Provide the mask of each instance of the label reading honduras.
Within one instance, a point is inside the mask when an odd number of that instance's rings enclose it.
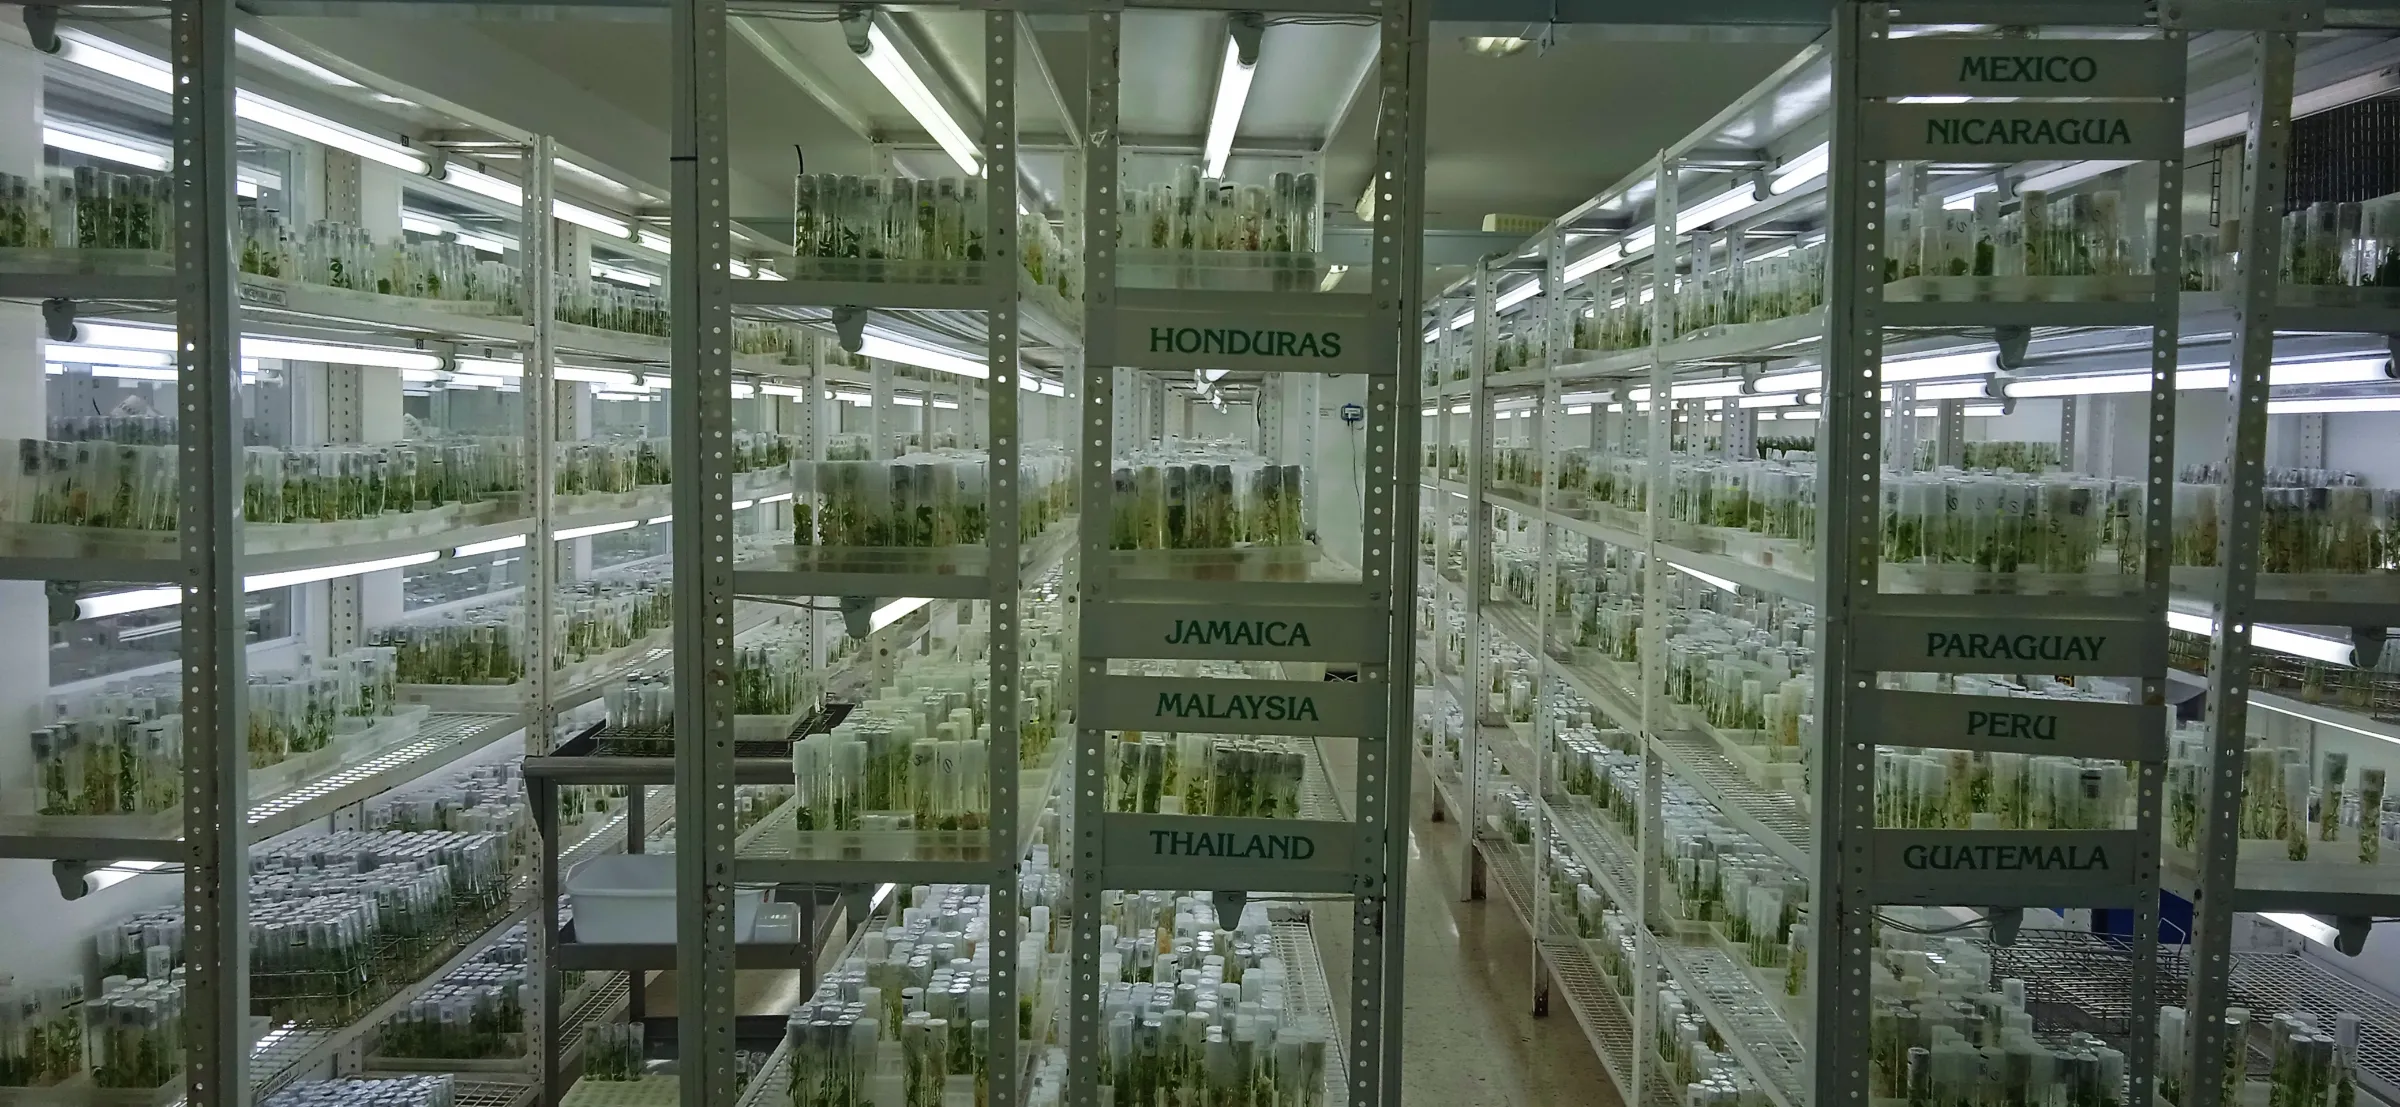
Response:
[[[1234,313],[1205,312],[1123,304],[1117,311],[1116,363],[1129,366],[1168,369],[1226,369],[1279,372],[1391,372],[1391,366],[1374,367],[1365,319],[1352,316],[1270,313],[1270,304],[1260,303],[1257,310]],[[1283,297],[1288,312],[1289,300],[1302,297]]]
[[[1889,40],[1873,45],[1873,56],[1859,66],[1861,95],[1877,98],[1944,95],[2031,97],[2105,97],[2164,98],[2182,95],[2185,83],[2182,47],[2162,40],[1999,39],[1931,36]]]
[[[1872,721],[1871,732],[1880,744],[2143,760],[2164,758],[2164,707],[2135,704],[1887,690],[1873,690],[1867,715]]]
[[[2130,831],[1921,831],[1881,830],[1875,832],[1872,901],[1878,904],[2087,907],[2124,905],[2137,894],[2136,873],[2138,834]]]
[[[1111,887],[1122,880],[1131,886],[1161,886],[1160,880],[1177,887],[1277,891],[1348,891],[1357,828],[1345,823],[1305,820],[1111,814],[1104,816],[1103,860]]]
[[[1356,683],[1160,677],[1109,676],[1089,696],[1091,724],[1107,729],[1216,733],[1374,737],[1380,735],[1381,686]]]
[[[2155,160],[2180,156],[2183,138],[2181,104],[2167,102],[2003,103],[1903,103],[1874,101],[1865,106],[1866,154],[1894,160],[1949,160],[1979,162],[2094,159]]]
[[[1385,658],[1383,622],[1369,610],[1354,608],[1129,602],[1092,605],[1083,616],[1087,652],[1106,657],[1351,661],[1374,662]]]
[[[1856,618],[1860,625],[1852,639],[1858,665],[1884,671],[1907,672],[2030,673],[2061,675],[2134,675],[2150,670],[2142,665],[2143,637],[2139,624],[2130,621],[1954,615],[1868,613]]]

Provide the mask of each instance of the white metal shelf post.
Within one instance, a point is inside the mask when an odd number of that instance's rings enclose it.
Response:
[[[233,215],[236,203],[234,11],[232,5],[202,0],[176,0],[171,10],[172,63],[179,92],[173,99],[176,301],[184,712],[191,725],[184,761],[184,914],[187,940],[185,1084],[189,1103],[236,1107],[249,1099],[248,776],[242,551],[241,425]]]
[[[1563,415],[1558,378],[1551,372],[1570,343],[1559,342],[1561,333],[1571,334],[1572,321],[1564,277],[1566,236],[1552,233],[1543,242],[1542,290],[1533,307],[1543,338],[1542,381],[1533,421],[1530,456],[1536,459],[1537,513],[1532,526],[1537,570],[1530,645],[1535,651],[1529,662],[1535,689],[1531,756],[1534,779],[1527,783],[1531,794],[1539,802],[1550,792],[1549,772],[1554,738],[1554,706],[1560,682],[1545,666],[1547,639],[1555,615],[1559,577],[1556,545],[1569,533],[1553,525],[1551,512],[1561,467],[1555,452],[1563,437]],[[1550,909],[1535,908],[1531,965],[1533,1011],[1537,1015],[1549,1014],[1551,968],[1544,953]],[[1547,888],[1550,845],[1558,830],[1537,806],[1533,889]]]
[[[554,379],[554,331],[557,288],[552,253],[556,229],[550,212],[554,189],[555,141],[541,135],[528,144],[519,239],[519,266],[532,342],[520,348],[523,365],[520,387],[525,453],[523,477],[530,527],[523,552],[521,613],[526,657],[538,660],[525,668],[522,712],[526,756],[548,755],[553,743],[552,673],[548,663],[557,577],[554,508],[558,425]],[[543,866],[533,909],[541,918],[528,945],[527,979],[533,988],[528,1048],[535,1059],[540,1102],[554,1105],[565,1092],[558,1069],[561,984],[556,971],[559,941],[557,867]],[[561,851],[566,843],[548,842],[542,848]]]
[[[1482,741],[1481,724],[1490,676],[1488,628],[1481,612],[1488,597],[1494,511],[1487,499],[1489,474],[1485,456],[1494,439],[1495,424],[1485,380],[1498,343],[1493,312],[1495,276],[1488,262],[1478,266],[1472,283],[1471,318],[1467,328],[1469,370],[1466,397],[1463,487],[1466,495],[1466,543],[1461,574],[1466,657],[1460,673],[1458,709],[1462,716],[1460,802],[1465,808],[1461,821],[1465,853],[1461,869],[1461,900],[1478,898],[1484,890],[1483,856],[1473,843],[1484,826],[1484,791],[1488,754]]]
[[[731,302],[726,74],[729,67],[725,0],[674,0],[671,10],[674,75],[671,174],[674,250],[670,261],[673,361],[677,376],[670,400],[674,484],[672,548],[678,586],[674,591],[675,797],[678,840],[676,889],[680,1098],[685,1107],[723,1107],[739,1097],[734,1066],[735,871],[734,762],[734,554],[732,504]]]
[[[1676,225],[1678,208],[1677,165],[1662,152],[1657,162],[1652,210],[1653,241],[1649,341],[1646,491],[1644,495],[1642,593],[1640,722],[1640,784],[1634,917],[1636,980],[1653,979],[1660,961],[1659,934],[1673,932],[1661,893],[1658,868],[1651,860],[1666,855],[1662,809],[1665,769],[1655,741],[1670,715],[1664,696],[1666,668],[1663,529],[1665,519],[1672,431],[1671,366],[1661,346],[1674,330],[1674,285],[1678,264]],[[1646,1102],[1652,1082],[1666,1078],[1652,1062],[1654,1051],[1638,1047],[1640,1029],[1656,1024],[1656,990],[1636,987],[1632,1009],[1637,1041],[1631,1065],[1630,1093],[1637,1102]],[[1624,406],[1629,423],[1640,408],[1628,398]]]
[[[1104,1078],[1100,928],[1108,889],[1174,889],[1217,892],[1220,911],[1254,893],[1298,893],[1350,900],[1349,1008],[1333,1012],[1335,1102],[1371,1107],[1395,1102],[1405,848],[1406,769],[1418,471],[1416,339],[1427,3],[1389,1],[1355,7],[1380,22],[1376,230],[1368,294],[1257,290],[1223,291],[1120,285],[1120,57],[1127,15],[1107,8],[1090,14],[1084,143],[1085,357],[1080,415],[1080,632],[1076,695],[1067,1104],[1097,1107]],[[1120,576],[1112,549],[1113,446],[1145,446],[1159,430],[1157,374],[1212,368],[1277,375],[1294,386],[1283,400],[1287,426],[1297,417],[1302,464],[1312,463],[1313,374],[1356,374],[1365,377],[1365,447],[1358,580]],[[1354,818],[1133,814],[1108,811],[1110,733],[1182,731],[1198,715],[1209,732],[1357,740]],[[1138,658],[1355,664],[1355,682],[1112,674],[1111,662]],[[1275,349],[1233,353],[1221,335],[1276,331]],[[1181,635],[1178,628],[1207,624],[1254,627],[1255,633]],[[1228,855],[1215,847],[1224,838],[1282,844]],[[1216,706],[1235,697],[1259,707],[1232,713]],[[1138,406],[1137,433],[1126,439],[1126,408]]]
[[[1866,1103],[1874,1061],[1867,1038],[1877,911],[1883,905],[1970,906],[2001,912],[2032,907],[2122,907],[2132,910],[2126,1102],[2150,1103],[2154,1076],[2161,811],[2164,793],[2166,634],[2180,269],[2180,222],[2186,42],[2180,29],[2116,38],[1893,37],[1890,5],[1849,0],[1836,6],[1825,406],[1820,425],[1820,720],[1825,755],[1817,759],[1812,1063],[1814,1107]],[[1904,594],[1882,592],[1883,338],[1887,326],[2017,329],[2072,324],[2098,306],[2089,301],[1886,302],[1885,257],[1901,254],[1885,194],[1894,164],[2088,159],[2090,146],[2049,140],[2053,124],[2083,128],[2096,119],[2116,158],[2158,163],[2148,300],[2123,306],[2124,325],[2150,330],[2149,453],[2143,481],[2139,591],[2107,596]],[[1877,745],[1902,736],[1909,746],[2036,753],[2065,749],[2138,762],[2133,830],[1880,830],[1874,801]],[[1996,658],[1945,644],[1996,635],[2081,641],[2085,649],[2044,661],[2061,675],[2127,678],[2137,687],[2134,703],[2089,704],[2051,716],[2059,737],[2049,742],[1978,734],[1970,713],[2024,708],[2028,700],[1882,689],[1881,673],[1985,673]],[[1986,856],[2044,859],[2003,881],[1937,861],[1965,848]],[[2069,65],[2004,67],[1995,60],[2063,58]],[[2004,134],[1991,120],[2028,120]],[[2104,106],[2062,100],[2111,96]]]
[[[2297,31],[2305,27],[2305,9],[2296,4],[2272,6],[2278,21],[2254,35],[2240,214],[2239,266],[2230,299],[2234,306],[2225,444],[2226,478],[2216,564],[2215,626],[2207,673],[2205,783],[2201,792],[2188,998],[2189,1070],[2196,1074],[2222,1072],[2226,1050],[2247,1046],[2227,1039],[2224,1014],[2229,999],[2230,955],[2247,753],[2253,629],[2260,567],[2270,375],[2275,342],[2273,312],[2282,278],[2281,222],[2285,211]],[[2223,1081],[2191,1078],[2184,1091],[2186,1107],[2222,1107]]]

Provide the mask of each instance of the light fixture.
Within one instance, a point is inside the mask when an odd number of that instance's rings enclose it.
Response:
[[[76,619],[97,619],[165,607],[177,602],[180,589],[173,587],[160,587],[82,597],[76,601]]]
[[[759,390],[765,394],[795,398],[805,398],[806,394],[805,390],[794,386],[774,384],[761,384]]]
[[[244,592],[254,592],[330,580],[422,564],[437,559],[439,553],[429,551],[376,560],[329,566],[321,566],[250,576],[245,579]]]
[[[528,541],[528,536],[520,534],[512,536],[459,546],[452,549],[452,557],[469,557],[524,547]]]
[[[2349,643],[2264,625],[2252,624],[2251,643],[2257,647],[2337,665],[2352,666],[2353,646]],[[2215,621],[2206,614],[2171,609],[2166,617],[2170,629],[2214,637]]]
[[[563,541],[632,529],[640,523],[632,519],[618,522],[585,526],[555,531],[553,536],[555,540]]]
[[[339,87],[356,88],[364,87],[357,82],[323,66],[241,30],[235,30],[236,45],[315,78],[321,82]]]
[[[865,50],[858,55],[865,66],[927,131],[968,177],[979,177],[982,173],[978,149],[886,35],[881,26],[869,19]]]
[[[1813,148],[1788,160],[1774,171],[1770,184],[1771,194],[1780,196],[1804,186],[1825,175],[1830,165],[1830,143],[1821,143]]]
[[[154,172],[164,172],[168,166],[168,158],[164,152],[140,148],[115,140],[46,124],[43,128],[43,142],[45,146],[83,154]]]
[[[870,617],[870,633],[888,627],[929,604],[931,599],[922,597],[908,597],[893,600],[877,608]]]
[[[1673,401],[1730,397],[1740,394],[1742,383],[1738,378],[1685,383],[1671,383],[1669,397]],[[1633,389],[1629,394],[1632,399],[1639,401],[1650,399],[1651,390],[1647,385]]]
[[[2280,400],[2270,400],[2267,411],[2271,414],[2316,414],[2362,412],[2400,411],[2400,396],[2380,396],[2376,397],[2345,397]]]
[[[523,196],[520,186],[463,165],[452,164],[446,167],[441,180],[465,190],[509,205],[522,206]],[[601,232],[620,239],[632,239],[634,229],[626,222],[561,199],[553,199],[551,212],[558,219]]]
[[[44,360],[72,364],[153,367],[173,367],[174,361],[171,352],[139,349],[122,349],[75,343],[47,343],[44,348]]]
[[[1987,399],[1986,384],[1980,381],[1919,385],[1914,392],[1914,398],[1919,401]]]
[[[920,346],[867,332],[857,353],[861,356],[898,362],[975,379],[987,379],[990,371],[986,363],[951,353]]]
[[[2328,947],[2333,947],[2339,934],[2337,928],[2310,915],[2291,912],[2259,912],[2259,917],[2282,927],[2303,938]]]
[[[1880,376],[1888,384],[1957,376],[1989,376],[1997,370],[1997,354],[1991,351],[1933,355],[1903,360],[1887,361]]]
[[[1542,290],[1542,281],[1537,278],[1523,282],[1496,298],[1493,305],[1495,313],[1507,311],[1539,294]]]
[[[1320,282],[1319,292],[1331,292],[1338,284],[1349,268],[1346,264],[1335,263],[1329,266],[1325,275]]]
[[[2389,380],[2387,357],[2371,357],[2273,362],[2269,377],[2270,387],[2312,385],[2374,383]],[[2145,392],[2150,388],[2151,374],[2146,371],[2070,377],[2038,378],[2009,382],[2005,394],[2014,397],[2101,395]],[[2178,390],[2224,390],[2230,382],[2228,365],[2193,365],[2177,370],[2174,383]],[[2385,410],[2380,408],[2359,408],[2354,410]]]
[[[1737,406],[1741,409],[1760,409],[1796,406],[1799,402],[1798,396],[1790,393],[1775,393],[1777,394],[1745,396],[1738,399]]]
[[[1968,405],[1959,409],[1963,417],[1995,417],[2004,414],[2004,409],[1998,405]],[[1941,414],[1941,407],[1937,406],[1920,406],[1913,409],[1913,415],[1926,418],[1937,417]]]
[[[1534,39],[1518,36],[1469,36],[1464,41],[1470,51],[1492,57],[1507,57],[1520,53],[1532,45]]]
[[[241,355],[250,358],[265,358],[384,368],[428,370],[442,368],[442,358],[429,352],[383,347],[343,345],[244,335],[241,341]]]
[[[1248,64],[1243,61],[1238,41],[1228,35],[1203,148],[1203,177],[1221,177],[1228,159],[1231,145],[1242,115],[1255,73],[1255,57]]]
[[[1572,405],[1565,408],[1564,413],[1571,416],[1576,415],[1583,415],[1590,414],[1594,408],[1589,404],[1582,405]]]
[[[1738,186],[1678,212],[1676,226],[1678,234],[1689,232],[1749,209],[1759,203],[1752,189],[1746,186]]]
[[[591,276],[614,280],[644,288],[656,287],[659,283],[658,279],[646,273],[593,260],[590,264]]]
[[[1728,593],[1738,593],[1738,585],[1733,581],[1668,560],[1667,566]]]

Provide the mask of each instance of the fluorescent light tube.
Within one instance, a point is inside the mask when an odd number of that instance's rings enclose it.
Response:
[[[1915,390],[1915,400],[1922,401],[1988,399],[1985,383],[1978,381],[1920,385]]]
[[[439,553],[428,551],[372,561],[307,568],[246,577],[244,588],[247,593],[330,580],[422,564],[437,559]]]
[[[1748,187],[1739,186],[1678,212],[1676,223],[1678,233],[1686,233],[1749,209],[1759,202]]]
[[[784,492],[759,498],[757,502],[761,504],[767,504],[792,500],[795,495],[791,492]]]
[[[385,368],[428,370],[442,368],[440,356],[428,352],[384,347],[356,346],[245,336],[241,339],[241,355],[247,358],[265,358]]]
[[[986,379],[989,375],[988,365],[981,361],[896,340],[868,332],[862,338],[862,343],[858,352],[861,356],[898,362],[975,379]]]
[[[876,609],[870,617],[870,632],[880,630],[897,622],[929,604],[931,599],[920,597],[908,597],[894,600]]]
[[[2400,396],[2385,397],[2349,397],[2279,400],[2271,400],[2268,405],[2269,414],[2313,414],[2400,411]]]
[[[521,186],[466,166],[453,164],[445,168],[442,180],[465,190],[508,205],[523,206]],[[564,200],[553,199],[551,212],[558,219],[596,230],[620,239],[631,239],[633,232],[631,224]]]
[[[1542,290],[1542,282],[1538,279],[1532,279],[1524,282],[1497,297],[1494,302],[1494,313],[1507,311],[1539,294]]]
[[[75,152],[155,172],[164,172],[169,165],[166,154],[95,136],[45,125],[43,129],[44,146]]]
[[[931,135],[968,177],[979,177],[982,172],[978,148],[889,39],[879,24],[871,22],[868,29],[868,49],[859,56],[863,64]]]
[[[946,410],[957,410],[959,406],[958,402],[938,399],[934,402],[935,409]],[[1064,392],[1063,386],[1052,386],[1045,383],[1042,393],[1046,395],[1056,395],[1063,396]],[[1053,387],[1057,388],[1055,392],[1051,391]]]
[[[2274,923],[2303,938],[2328,947],[2334,946],[2338,933],[2336,928],[2310,915],[2288,912],[2259,912],[2259,917]]]
[[[1887,360],[1881,375],[1884,383],[1899,383],[1945,377],[1971,375],[1988,376],[1997,370],[1996,352],[1984,351],[1936,355],[1902,360]]]
[[[755,506],[758,501],[750,499],[736,501],[731,505],[733,510],[744,510]]]
[[[640,524],[636,521],[628,520],[619,522],[572,528],[554,531],[554,539],[562,541],[631,529]]]
[[[2081,377],[2041,379],[2009,382],[2004,389],[2006,396],[2023,398],[2138,393],[2149,391],[2150,375],[2147,371]]]
[[[1254,75],[1254,65],[1243,65],[1238,44],[1228,36],[1203,149],[1203,177],[1221,177],[1228,159],[1231,145],[1245,106]]]
[[[1585,415],[1591,413],[1593,405],[1587,404],[1582,405],[1575,405],[1566,407],[1564,413],[1571,416],[1576,415]]]
[[[553,200],[552,211],[556,218],[623,239],[630,239],[633,228],[625,222],[564,200]]]
[[[1733,593],[1738,592],[1738,585],[1731,580],[1700,571],[1678,563],[1667,561],[1669,567],[1726,592]]]
[[[2352,644],[2272,626],[2253,624],[2250,641],[2256,647],[2342,666],[2352,665]],[[2214,619],[2202,614],[2170,609],[2167,621],[2171,629],[2213,637],[2215,629]]]
[[[468,557],[524,547],[528,542],[528,536],[521,534],[502,538],[459,546],[452,550],[452,557]]]
[[[643,272],[595,261],[590,263],[590,272],[593,277],[611,279],[645,288],[652,288],[658,285],[658,279]]]
[[[1830,143],[1821,143],[1812,149],[1794,157],[1775,170],[1770,185],[1771,194],[1780,196],[1804,186],[1825,175],[1829,167]]]
[[[1796,395],[1788,393],[1745,396],[1738,400],[1737,406],[1742,409],[1758,409],[1788,407],[1797,405],[1799,401]]]
[[[113,348],[74,343],[47,343],[45,347],[45,360],[70,364],[115,365],[121,366],[170,367],[174,364],[173,355],[164,351]]]
[[[246,49],[313,77],[322,82],[339,87],[358,88],[363,87],[359,83],[314,62],[256,37],[244,31],[236,30],[235,39],[237,46]]]
[[[169,606],[178,602],[180,589],[169,586],[83,597],[77,600],[77,619],[103,618]]]

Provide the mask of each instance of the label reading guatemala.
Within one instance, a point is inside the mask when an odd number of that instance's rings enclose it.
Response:
[[[1902,852],[1903,867],[1915,870],[2016,872],[2021,871],[2062,871],[2066,872],[2107,871],[2110,866],[2106,848],[2100,845],[2082,846],[2062,844],[2023,845],[1996,844],[1944,845],[1908,845]]]
[[[2104,907],[2121,905],[2140,895],[2138,835],[2133,831],[1920,831],[1880,830],[1872,834],[1874,862],[1871,897],[1874,903],[1958,906]]]

